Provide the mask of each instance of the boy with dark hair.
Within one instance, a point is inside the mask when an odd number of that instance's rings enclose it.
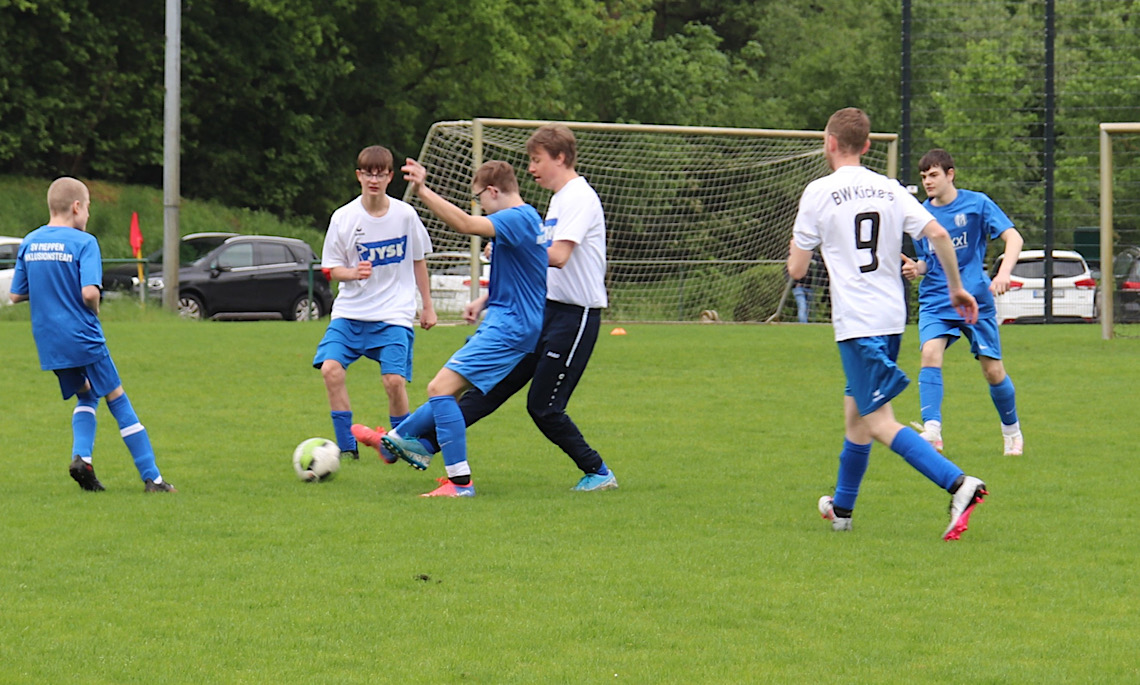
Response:
[[[328,270],[330,280],[340,281],[328,327],[311,364],[320,370],[327,390],[334,433],[343,458],[359,459],[357,442],[352,432],[353,415],[346,385],[346,370],[362,355],[379,363],[387,399],[390,425],[394,426],[408,416],[409,406],[406,383],[411,382],[417,289],[423,304],[419,325],[427,331],[438,321],[431,300],[429,276],[424,256],[432,250],[429,235],[412,206],[385,193],[393,177],[393,157],[389,150],[381,146],[370,146],[358,153],[356,175],[362,194],[332,214],[322,253],[322,268]]]
[[[943,382],[942,368],[945,351],[960,337],[965,336],[989,386],[991,398],[1000,418],[1005,456],[1021,456],[1024,444],[1016,409],[1015,388],[1004,367],[994,297],[1008,291],[1013,267],[1017,261],[1024,240],[1004,212],[984,193],[956,188],[954,160],[946,150],[932,149],[920,159],[919,168],[927,199],[923,204],[948,231],[954,244],[961,278],[965,287],[979,302],[979,317],[975,323],[964,322],[942,297],[946,282],[946,273],[937,259],[930,259],[930,245],[926,239],[916,241],[916,260],[904,259],[903,273],[910,280],[923,275],[919,288],[919,321],[921,356],[919,390],[922,424],[913,424],[938,451],[943,451],[942,424]],[[991,283],[984,266],[988,241],[1000,237],[1005,243],[1004,257]]]

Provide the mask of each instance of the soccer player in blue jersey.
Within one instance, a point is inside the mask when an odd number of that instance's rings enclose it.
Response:
[[[422,497],[469,497],[475,495],[466,449],[466,424],[457,400],[471,387],[486,393],[503,379],[536,346],[542,326],[546,294],[547,248],[549,244],[538,212],[522,200],[514,170],[507,162],[491,161],[480,166],[472,182],[473,197],[487,211],[487,216],[471,216],[426,186],[426,169],[410,158],[402,168],[408,182],[429,210],[458,232],[492,239],[495,247],[488,293],[465,306],[464,317],[472,323],[483,310],[485,318],[463,347],[452,356],[427,386],[429,402],[416,409],[405,421],[381,438],[384,449],[422,470],[429,465],[430,454],[417,439],[434,431],[444,459],[447,477],[439,479],[440,486]]]
[[[568,402],[585,371],[599,334],[602,310],[609,305],[605,283],[606,263],[606,223],[601,201],[591,184],[576,171],[577,147],[574,132],[562,124],[544,124],[528,138],[529,172],[539,186],[553,191],[543,224],[550,242],[546,302],[542,330],[537,345],[490,393],[478,388],[464,395],[459,404],[467,426],[490,414],[529,383],[527,411],[544,436],[571,458],[582,474],[572,491],[598,492],[618,489],[617,477],[567,413]],[[421,436],[431,451],[439,451],[430,435]]]
[[[62,176],[50,185],[47,196],[49,223],[29,233],[20,244],[9,298],[13,303],[29,301],[32,329],[42,369],[55,372],[64,401],[75,395],[78,401],[72,417],[73,446],[69,474],[86,491],[106,490],[94,473],[92,458],[96,428],[96,411],[100,398],[104,398],[144,483],[144,492],[176,492],[175,487],[161,477],[147,431],[140,421],[124,391],[98,319],[102,278],[101,252],[96,238],[86,232],[90,208],[90,191],[80,180]]]
[[[904,259],[904,274],[909,280],[923,275],[919,288],[919,320],[921,355],[919,390],[922,421],[922,437],[942,452],[943,357],[948,347],[964,335],[971,345],[971,351],[979,362],[1001,422],[1005,456],[1017,456],[1023,454],[1023,439],[1016,409],[1015,388],[1004,367],[993,296],[1009,291],[1012,267],[1017,261],[1024,240],[1004,212],[984,193],[955,188],[955,163],[949,153],[941,149],[932,149],[920,159],[919,168],[927,199],[923,204],[949,233],[953,242],[963,285],[977,300],[979,307],[978,321],[971,324],[962,320],[944,296],[948,276],[937,259],[932,259],[929,242],[925,239],[916,241],[916,260]],[[984,267],[988,241],[1000,237],[1005,243],[1004,258],[991,283]]]
[[[836,532],[850,530],[852,515],[874,439],[887,446],[927,478],[951,494],[949,524],[942,536],[946,540],[959,540],[977,503],[987,494],[984,481],[968,475],[936,451],[914,431],[895,420],[891,402],[910,381],[896,363],[906,316],[899,259],[903,234],[928,238],[935,253],[948,268],[946,289],[942,294],[965,322],[972,323],[977,317],[977,302],[962,286],[950,236],[924,207],[897,182],[862,166],[861,157],[869,148],[870,121],[864,112],[853,107],[837,111],[828,121],[824,138],[824,154],[834,173],[810,183],[802,194],[786,266],[792,279],[805,276],[814,250],[819,247],[830,277],[833,325],[847,382],[844,399],[845,435],[834,494],[819,498],[818,510]]]

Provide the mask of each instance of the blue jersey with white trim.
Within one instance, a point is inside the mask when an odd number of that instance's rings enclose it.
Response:
[[[979,317],[995,315],[994,299],[989,289],[991,281],[985,270],[984,263],[988,242],[1013,226],[1012,222],[990,197],[980,192],[958,189],[956,198],[947,205],[936,206],[928,198],[923,204],[948,232],[954,245],[963,287],[976,298],[979,308]],[[920,317],[934,317],[945,320],[962,320],[947,296],[946,274],[926,238],[916,241],[916,257],[926,262],[927,271],[919,286]]]
[[[496,330],[513,349],[530,351],[535,348],[542,327],[547,290],[548,248],[550,244],[537,211],[529,203],[494,212],[487,217],[495,227],[494,247],[485,317],[482,326]]]
[[[86,366],[107,355],[104,335],[98,317],[85,303],[82,296],[83,287],[93,285],[101,287],[102,279],[101,252],[96,237],[76,228],[46,225],[31,232],[24,239],[19,248],[11,290],[13,294],[27,295],[31,313],[32,329],[42,369],[51,370]]]

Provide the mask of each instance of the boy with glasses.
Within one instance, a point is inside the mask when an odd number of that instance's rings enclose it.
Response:
[[[321,266],[339,286],[328,327],[312,362],[321,372],[327,391],[335,437],[343,458],[359,459],[357,441],[352,432],[353,414],[346,386],[346,369],[362,355],[379,363],[388,402],[389,425],[396,426],[409,415],[409,405],[406,384],[411,381],[417,290],[421,298],[420,326],[427,331],[437,322],[430,291],[430,280],[424,256],[433,248],[426,229],[412,206],[386,194],[393,175],[393,157],[389,150],[381,146],[369,146],[358,154],[356,175],[362,194],[333,213],[324,243]]]
[[[491,161],[480,166],[472,180],[473,197],[483,205],[487,216],[471,216],[427,187],[425,167],[409,158],[401,171],[425,206],[457,232],[494,240],[495,249],[488,293],[465,306],[464,318],[473,323],[484,310],[484,320],[462,348],[455,353],[427,386],[428,402],[417,409],[407,420],[381,437],[380,454],[393,454],[421,470],[427,469],[431,456],[417,438],[431,434],[437,439],[445,462],[446,476],[439,479],[439,487],[422,497],[471,497],[475,495],[466,448],[466,423],[458,401],[471,388],[486,393],[508,375],[536,346],[542,325],[546,292],[547,240],[538,211],[522,200],[513,167],[504,161]]]

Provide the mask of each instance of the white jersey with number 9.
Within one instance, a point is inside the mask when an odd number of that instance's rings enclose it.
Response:
[[[905,327],[906,315],[900,259],[903,231],[917,239],[933,217],[912,195],[895,180],[861,166],[844,166],[809,184],[803,193],[794,227],[794,240],[797,247],[806,250],[820,249],[829,273],[833,324],[836,340],[902,333]]]

